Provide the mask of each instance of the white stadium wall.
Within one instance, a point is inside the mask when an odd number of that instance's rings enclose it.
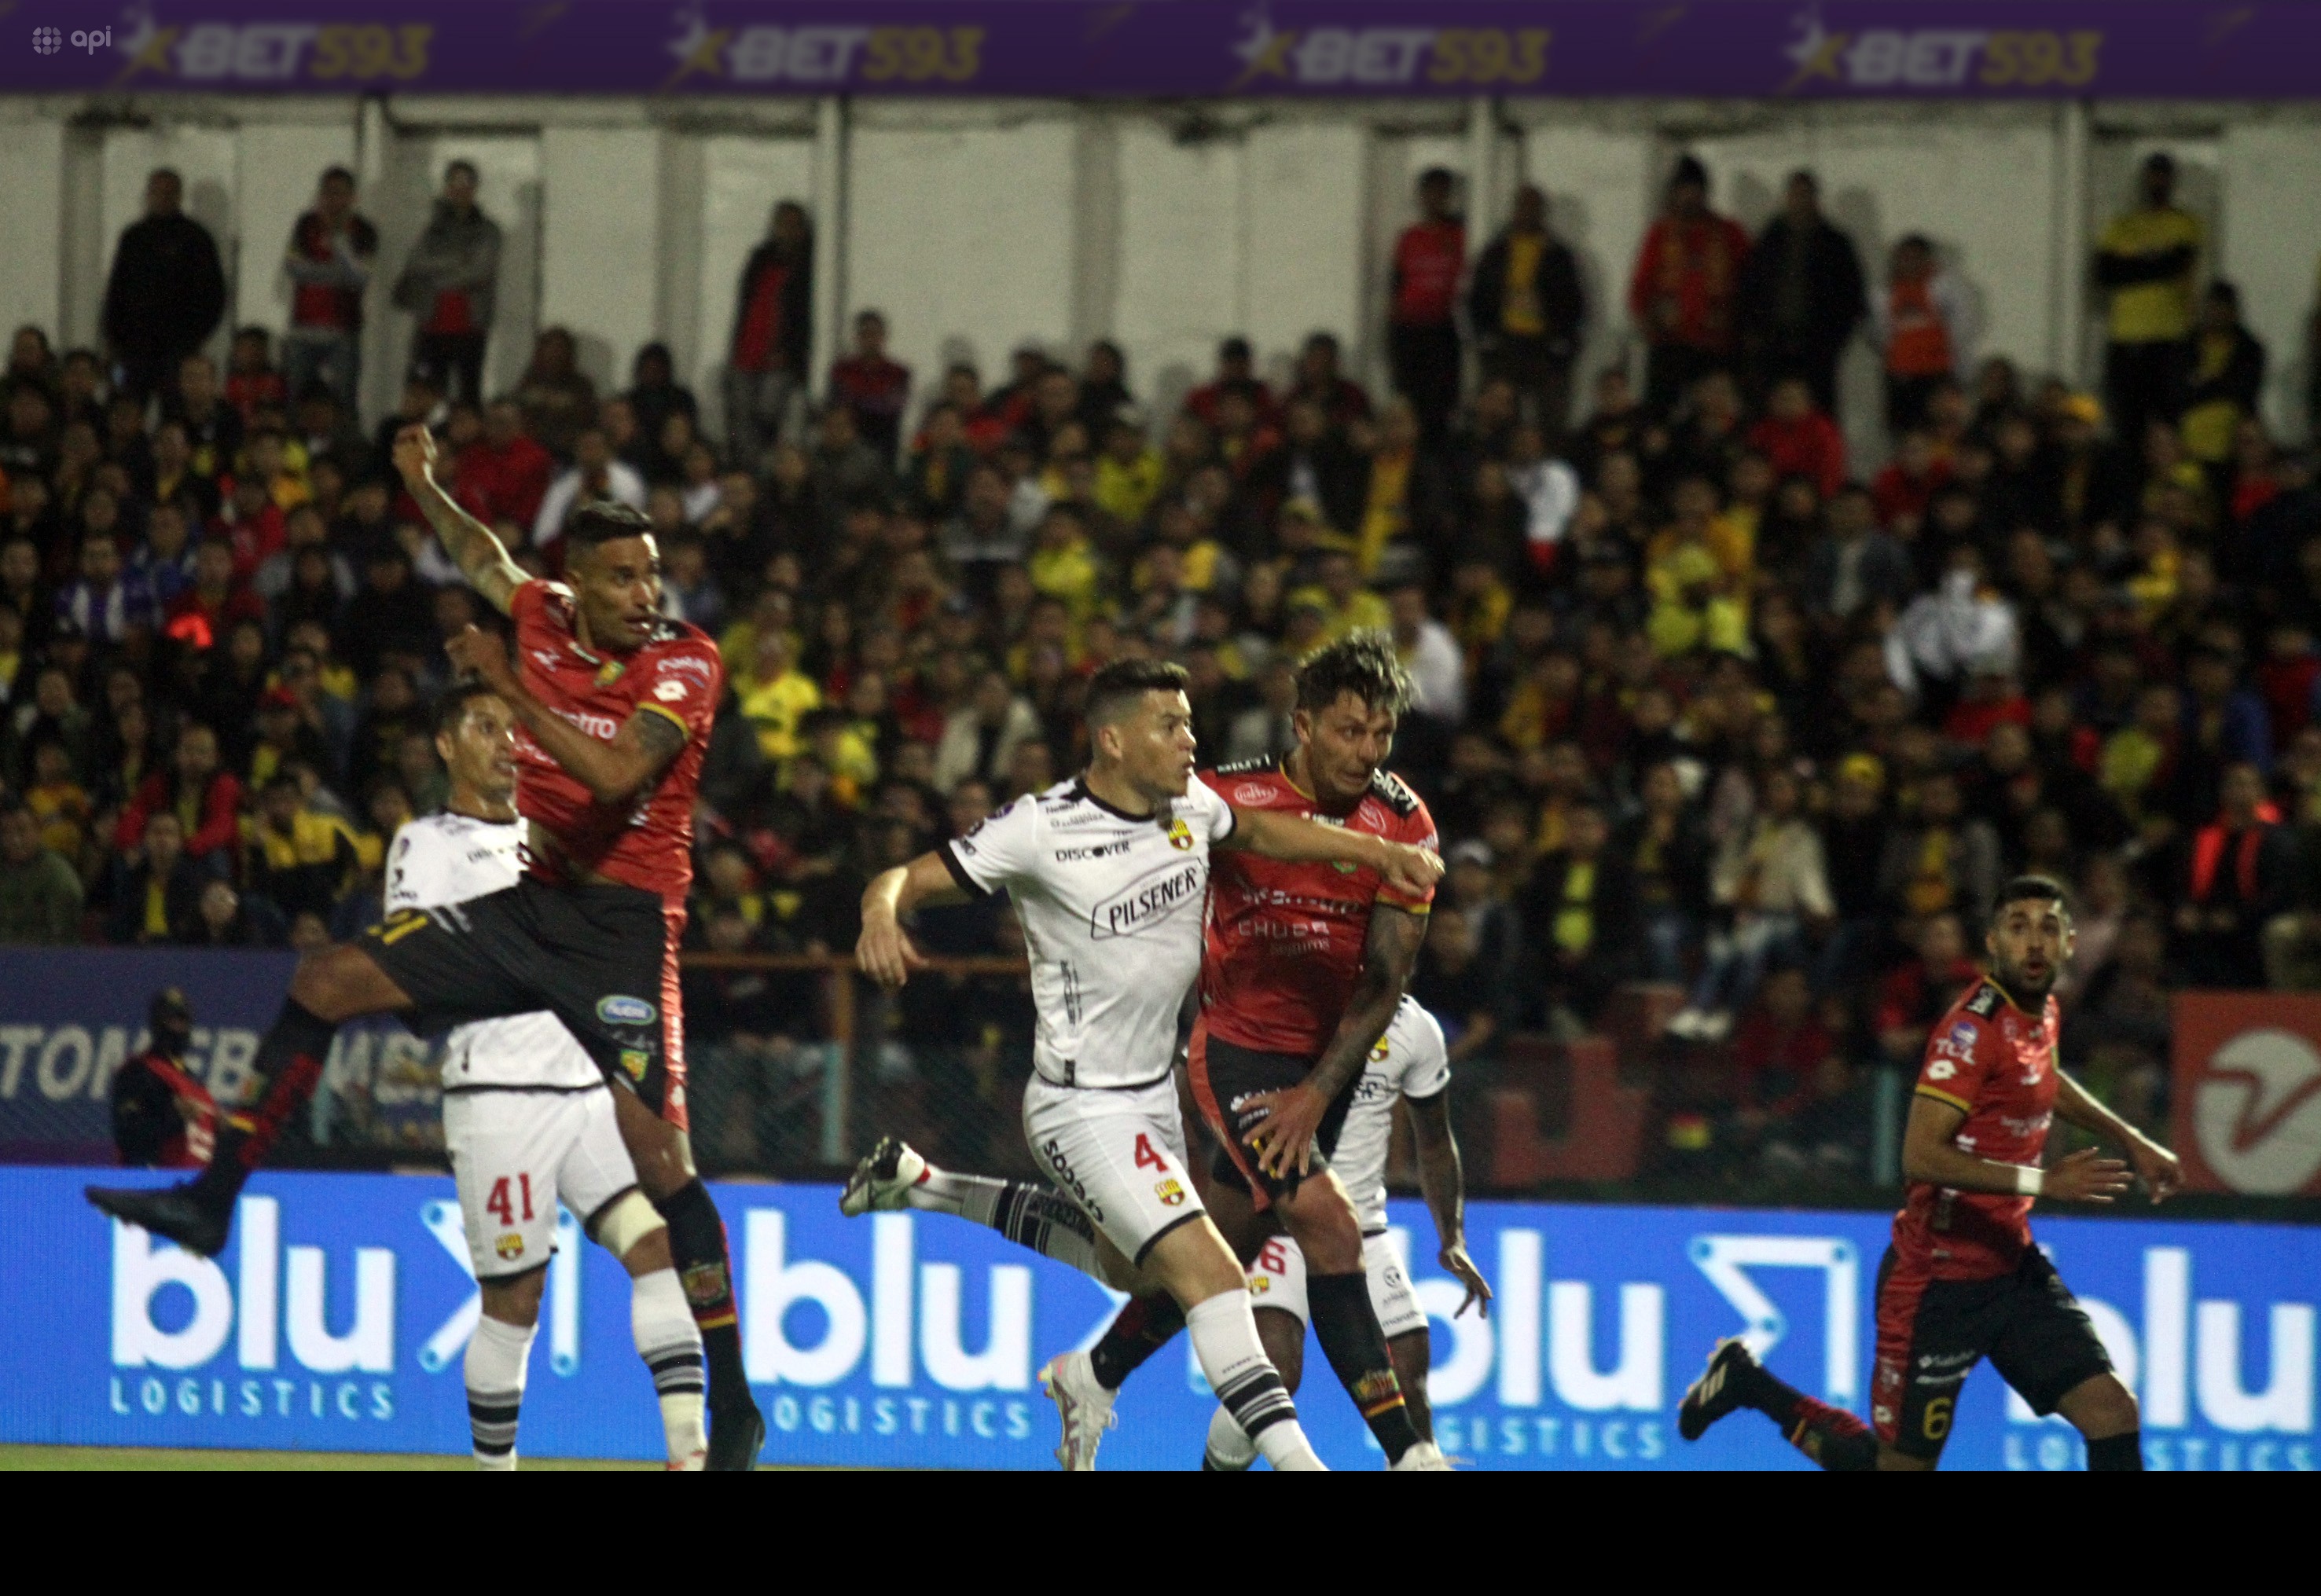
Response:
[[[2101,342],[2084,264],[2089,238],[2127,198],[2135,160],[2163,145],[2179,155],[2186,199],[2210,222],[2217,268],[2242,283],[2252,323],[2272,351],[2267,414],[2280,428],[2303,424],[2304,337],[2321,254],[2320,112],[2306,107],[1497,101],[1396,104],[727,101],[173,99],[0,102],[0,200],[15,223],[0,239],[0,314],[93,341],[114,238],[138,212],[146,171],[166,162],[185,173],[190,208],[220,236],[237,320],[279,326],[288,300],[278,252],[322,166],[353,164],[384,242],[366,352],[366,412],[390,404],[410,326],[385,294],[446,160],[464,155],[481,168],[483,202],[508,235],[488,379],[511,384],[540,325],[570,326],[597,381],[620,383],[638,345],[662,337],[714,413],[738,268],[778,198],[805,201],[818,224],[817,370],[856,307],[886,311],[896,351],[930,385],[947,359],[970,358],[998,381],[1011,349],[1028,340],[1061,353],[1106,335],[1124,346],[1137,391],[1165,404],[1205,375],[1219,333],[1245,331],[1275,371],[1312,329],[1336,331],[1361,375],[1381,376],[1387,254],[1419,169],[1439,162],[1472,176],[1477,246],[1519,182],[1538,182],[1579,257],[1592,306],[1586,365],[1634,358],[1623,303],[1629,265],[1668,162],[1688,148],[1710,166],[1718,205],[1755,229],[1772,213],[1787,171],[1810,166],[1874,276],[1901,232],[1928,231],[1980,302],[1985,349],[2089,381]],[[1845,424],[1864,449],[1876,440],[1874,363],[1857,347],[1847,366]]]

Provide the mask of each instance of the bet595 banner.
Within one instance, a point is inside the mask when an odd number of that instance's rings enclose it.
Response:
[[[243,1198],[232,1246],[211,1263],[107,1222],[82,1202],[81,1183],[119,1173],[0,1169],[12,1256],[0,1285],[0,1438],[13,1442],[467,1453],[460,1356],[478,1310],[450,1182],[437,1176],[261,1174]],[[1887,1221],[1874,1215],[1483,1203],[1470,1209],[1470,1249],[1498,1292],[1491,1317],[1452,1319],[1461,1290],[1437,1269],[1424,1210],[1395,1205],[1421,1301],[1433,1319],[1435,1426],[1444,1450],[1474,1468],[1667,1469],[1805,1467],[1762,1419],[1743,1412],[1691,1446],[1675,1434],[1676,1403],[1716,1338],[1746,1333],[1776,1372],[1808,1392],[1862,1411],[1873,1338],[1870,1294]],[[769,1423],[767,1462],[978,1468],[1051,1468],[1057,1420],[1033,1379],[1042,1360],[1095,1338],[1115,1301],[1090,1281],[953,1218],[906,1213],[844,1220],[828,1186],[715,1187],[734,1247],[749,1367]],[[2314,1396],[2321,1229],[2053,1219],[2040,1231],[2143,1402],[2146,1460],[2157,1469],[2311,1470],[2321,1458]],[[630,1341],[627,1279],[566,1217],[553,1263],[523,1414],[520,1450],[532,1455],[659,1458],[654,1392]],[[1130,1382],[1100,1459],[1104,1467],[1197,1468],[1211,1406],[1186,1347],[1173,1345]],[[2052,1471],[2083,1465],[2080,1443],[2059,1420],[2036,1421],[1985,1368],[1973,1375],[1956,1409],[1948,1466]],[[1300,1416],[1333,1467],[1377,1468],[1382,1462],[1319,1356],[1309,1355]]]

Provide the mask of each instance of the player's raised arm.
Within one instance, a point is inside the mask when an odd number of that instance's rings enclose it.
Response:
[[[1294,815],[1233,806],[1234,830],[1216,846],[1224,849],[1242,849],[1287,862],[1326,862],[1377,869],[1396,893],[1422,901],[1427,900],[1443,872],[1443,861],[1433,850],[1340,827],[1324,826]]]
[[[451,558],[475,590],[504,613],[509,612],[514,589],[530,578],[489,529],[455,504],[432,476],[438,450],[432,434],[423,423],[414,423],[399,431],[393,445],[393,459],[405,487]]]
[[[447,644],[447,652],[457,667],[474,674],[508,703],[527,732],[556,762],[579,781],[596,803],[613,807],[628,803],[651,786],[687,744],[693,732],[684,721],[655,703],[633,712],[610,741],[600,741],[553,712],[530,693],[510,663],[503,639],[471,625]]]
[[[1466,1252],[1463,1225],[1463,1168],[1448,1112],[1448,1090],[1426,1097],[1403,1099],[1409,1118],[1421,1190],[1438,1234],[1438,1264],[1461,1283],[1466,1294],[1452,1318],[1461,1317],[1470,1304],[1479,1306],[1481,1317],[1488,1318],[1493,1294],[1483,1274]]]
[[[2163,1201],[2178,1190],[2181,1181],[2180,1163],[2173,1153],[2149,1138],[2080,1087],[2059,1068],[2056,1072],[2057,1093],[2054,1108],[2055,1114],[2067,1122],[2107,1138],[2124,1151],[2136,1176],[2143,1180],[2154,1203]]]
[[[926,963],[900,925],[900,918],[924,904],[967,902],[970,894],[960,885],[942,854],[930,851],[904,866],[891,868],[873,878],[864,893],[860,907],[862,928],[855,952],[859,968],[886,989],[896,990],[906,984],[910,971]]]
[[[2126,1165],[2116,1159],[2103,1157],[2093,1148],[2074,1152],[2047,1169],[1986,1159],[1958,1147],[1954,1138],[1968,1116],[1955,1105],[1922,1093],[1914,1098],[1903,1143],[1902,1171],[1905,1180],[1961,1191],[2049,1197],[2107,1204],[2130,1186]]]

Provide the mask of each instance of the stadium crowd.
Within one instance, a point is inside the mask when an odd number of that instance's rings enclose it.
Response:
[[[641,507],[660,530],[669,610],[717,638],[730,680],[704,779],[692,941],[720,951],[847,949],[864,879],[1079,765],[1076,695],[1096,665],[1141,652],[1186,664],[1206,757],[1246,760],[1286,748],[1300,654],[1355,627],[1389,630],[1416,684],[1395,763],[1434,808],[1449,867],[1415,988],[1470,1061],[1515,1029],[1582,1033],[1626,982],[1681,984],[1670,1038],[1717,1061],[1720,1136],[1738,1159],[1859,1168],[1870,1070],[1910,1066],[1977,953],[1985,906],[2007,874],[2044,870],[2072,885],[2080,939],[2067,994],[2075,1064],[2133,1120],[2162,1110],[2170,987],[2321,987],[2321,499],[2307,440],[2275,440],[2256,414],[2265,361],[2156,157],[2091,262],[2109,326],[2103,392],[2081,392],[1977,347],[1973,303],[1917,233],[1868,268],[1801,172],[1756,238],[1716,213],[1699,162],[1678,164],[1620,305],[1594,307],[1535,188],[1495,238],[1468,238],[1450,173],[1428,173],[1392,263],[1391,383],[1373,390],[1317,331],[1277,383],[1236,336],[1178,408],[1151,408],[1115,345],[915,374],[890,358],[878,312],[855,316],[850,349],[815,377],[811,220],[786,201],[742,273],[717,439],[660,344],[636,350],[628,387],[599,393],[565,329],[547,329],[512,392],[481,391],[500,238],[460,164],[390,291],[418,328],[395,413],[358,415],[356,350],[378,253],[350,175],[334,168],[289,233],[290,325],[236,330],[224,371],[204,352],[226,304],[215,247],[163,171],[114,257],[100,352],[16,331],[0,400],[0,941],[308,947],[352,933],[378,912],[384,843],[444,792],[429,729],[447,635],[496,617],[468,591],[391,476],[387,441],[413,421],[437,429],[451,488],[535,572],[555,572],[564,517],[595,495]],[[807,978],[717,970],[688,979],[696,1030],[772,1054],[823,1033]],[[912,1035],[948,1035],[1018,1074],[1028,1013],[1002,990],[930,982],[913,987]],[[1883,367],[1889,449],[1875,469],[1852,459],[1832,416],[1841,356],[1866,337]],[[988,954],[1021,945],[1002,911],[930,915],[933,951]],[[1628,315],[1643,369],[1574,370],[1582,325]]]

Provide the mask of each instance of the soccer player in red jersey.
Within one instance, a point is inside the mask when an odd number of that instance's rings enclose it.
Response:
[[[1739,1406],[1763,1411],[1803,1453],[1831,1471],[1927,1470],[1936,1466],[1968,1373],[1985,1356],[2039,1415],[2059,1412],[2086,1437],[2089,1470],[2142,1470],[2137,1402],[2116,1374],[2089,1319],[2032,1240],[2027,1218],[2039,1195],[2107,1204],[2130,1186],[2129,1167],[2159,1202],[2180,1183],[2178,1159],[2088,1094],[2056,1065],[2061,1009],[2051,989],[2071,952],[2073,933],[2062,888],[2047,877],[2020,876],[2002,889],[1987,939],[1992,975],[1971,986],[1932,1030],[1902,1148],[1907,1194],[1879,1274],[1871,1425],[1798,1392],[1765,1371],[1739,1338],[1721,1342],[1679,1407],[1679,1432],[1689,1440]],[[2045,1137],[2055,1115],[2117,1144],[2126,1163],[2083,1148],[2043,1169]]]
[[[1194,1098],[1220,1146],[1211,1208],[1246,1263],[1277,1226],[1297,1239],[1306,1262],[1312,1330],[1392,1465],[1418,1469],[1442,1466],[1439,1451],[1413,1420],[1369,1291],[1357,1210],[1327,1161],[1370,1054],[1394,1017],[1424,939],[1432,894],[1406,895],[1372,870],[1294,864],[1235,854],[1221,856],[1214,871],[1201,996],[1187,1066]],[[1203,779],[1237,808],[1288,814],[1433,849],[1436,830],[1423,801],[1383,767],[1411,687],[1386,633],[1359,631],[1315,653],[1299,667],[1295,748],[1279,761],[1205,773]],[[1090,1352],[1057,1360],[1079,1401],[1106,1401],[1134,1368],[1175,1334],[1183,1318],[1162,1298],[1133,1298]],[[1446,1262],[1472,1290],[1482,1281],[1462,1252]]]
[[[448,646],[453,661],[507,701],[518,719],[519,809],[530,826],[526,873],[516,886],[448,908],[408,911],[302,963],[255,1062],[262,1091],[254,1107],[231,1116],[204,1174],[187,1184],[159,1191],[89,1190],[97,1207],[206,1256],[223,1247],[239,1190],[314,1087],[340,1023],[393,1011],[430,1034],[463,1021],[548,1011],[561,1020],[613,1084],[619,1126],[644,1190],[668,1223],[671,1249],[707,1352],[712,1469],[751,1468],[764,1434],[743,1368],[724,1230],[689,1154],[677,952],[691,874],[692,815],[699,771],[724,682],[717,648],[704,632],[662,617],[657,550],[643,515],[614,504],[584,505],[567,525],[568,583],[532,579],[434,481],[435,440],[423,425],[399,434],[394,458],[408,490],[472,586],[514,621],[516,663],[497,637],[469,628]]]

